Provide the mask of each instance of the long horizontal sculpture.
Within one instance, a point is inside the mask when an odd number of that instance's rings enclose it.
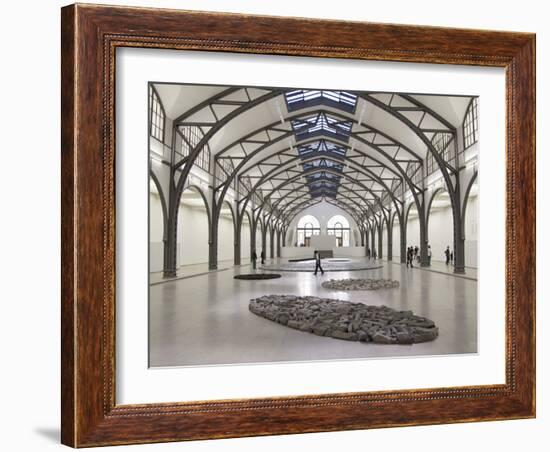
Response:
[[[412,311],[398,311],[386,306],[374,306],[335,299],[322,298],[311,296],[302,297],[290,295],[266,295],[249,301],[249,309],[252,313],[288,327],[317,335],[352,341],[371,342],[382,344],[411,344],[432,341],[438,337],[438,329],[433,321],[424,317],[414,315]]]

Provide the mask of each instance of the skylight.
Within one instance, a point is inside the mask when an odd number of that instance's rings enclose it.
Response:
[[[298,151],[299,155],[303,158],[308,158],[314,155],[318,155],[320,156],[324,155],[329,156],[340,159],[344,157],[346,153],[346,148],[325,140],[321,140],[298,146]]]
[[[317,90],[294,90],[289,92],[285,95],[288,111],[291,112],[300,109],[318,105],[325,105],[330,107],[337,108],[350,113],[354,113],[356,108],[357,100],[357,95],[343,91]]]
[[[298,141],[317,136],[327,136],[335,138],[339,140],[347,142],[351,133],[352,123],[351,121],[345,121],[334,118],[323,112],[307,118],[294,120],[293,119],[292,124],[296,139]]]

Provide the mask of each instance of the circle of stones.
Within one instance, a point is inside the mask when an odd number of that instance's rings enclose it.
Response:
[[[396,288],[399,288],[399,281],[396,280],[386,279],[351,278],[345,279],[332,279],[325,281],[321,284],[323,288],[335,290],[372,290]]]
[[[410,344],[431,341],[438,337],[438,328],[432,320],[416,315],[411,311],[398,311],[386,306],[374,306],[335,299],[322,298],[310,296],[301,297],[290,295],[266,295],[249,301],[249,309],[252,313],[288,327],[313,334],[352,341],[371,342],[382,344]]]

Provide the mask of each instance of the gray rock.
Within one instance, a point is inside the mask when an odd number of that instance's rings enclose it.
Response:
[[[348,332],[344,332],[337,330],[333,330],[331,336],[334,338],[347,340],[356,341],[358,340],[358,335],[355,333]]]
[[[372,337],[373,342],[381,344],[392,344],[397,342],[397,338],[392,337],[389,332],[384,332],[386,331],[378,330]]]

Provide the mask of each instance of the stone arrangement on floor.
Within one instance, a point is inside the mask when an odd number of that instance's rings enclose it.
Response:
[[[252,299],[249,304],[249,309],[252,313],[288,327],[313,334],[352,341],[371,342],[382,344],[410,344],[431,341],[438,337],[438,328],[432,320],[415,315],[412,311],[398,311],[386,306],[373,306],[365,304],[334,299],[306,296],[302,297],[290,295],[266,295],[259,298]]]
[[[236,275],[235,274],[234,279],[245,280],[261,280],[276,279],[281,277],[281,275],[280,274],[272,273],[255,273],[253,274],[242,274]]]
[[[322,282],[321,286],[326,289],[349,291],[347,290],[372,290],[396,288],[399,288],[399,281],[395,280],[387,279],[352,278],[351,278],[345,279],[332,279]]]

